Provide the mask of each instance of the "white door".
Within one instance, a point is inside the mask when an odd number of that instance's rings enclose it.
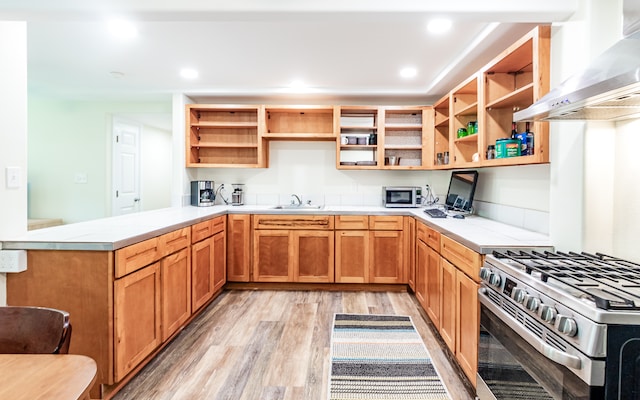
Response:
[[[112,179],[113,185],[112,196],[112,215],[121,215],[140,211],[140,146],[141,126],[134,123],[127,122],[114,118],[113,123],[113,172]]]

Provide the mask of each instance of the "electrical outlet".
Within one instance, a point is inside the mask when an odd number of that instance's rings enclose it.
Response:
[[[0,273],[9,273],[22,272],[26,270],[27,266],[27,255],[25,250],[0,250]]]

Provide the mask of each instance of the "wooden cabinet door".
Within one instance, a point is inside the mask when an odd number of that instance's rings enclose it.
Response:
[[[440,260],[441,270],[441,292],[442,294],[440,298],[441,302],[440,315],[440,333],[443,339],[453,353],[455,353],[456,343],[456,312],[457,308],[456,279],[456,267],[442,257]]]
[[[292,231],[294,248],[293,261],[294,282],[312,282],[329,283],[334,282],[334,235],[333,231]]]
[[[370,232],[366,230],[340,230],[335,232],[335,282],[344,283],[369,283],[369,258],[370,254],[369,245],[369,236]]]
[[[406,255],[405,259],[407,264],[405,268],[407,275],[406,279],[409,286],[415,293],[416,259],[416,220],[412,217],[405,217],[404,221],[405,247]]]
[[[406,283],[404,268],[404,237],[402,231],[370,231],[370,267],[369,271],[370,275],[370,283],[382,283],[397,284]]]
[[[214,293],[213,280],[214,282],[213,273],[214,245],[213,236],[192,245],[192,312],[196,311],[210,300]]]
[[[421,240],[417,240],[416,253],[415,292],[416,297],[425,311],[428,309],[427,298],[427,280],[428,282],[427,274],[429,258],[428,257],[428,246]]]
[[[213,254],[212,258],[213,268],[212,274],[213,280],[213,290],[214,294],[226,284],[226,236],[224,231],[220,231],[214,235],[211,239],[213,242]]]
[[[426,245],[426,256],[427,258],[425,275],[426,277],[426,284],[425,311],[437,329],[440,329],[441,323],[440,316],[441,310],[442,284],[442,275],[441,258],[438,252]]]
[[[160,263],[161,269],[162,301],[162,340],[164,341],[174,333],[187,321],[191,314],[191,259],[189,249],[185,248],[162,259]]]
[[[250,282],[251,238],[251,233],[250,226],[251,216],[248,214],[229,214],[227,226],[227,280],[235,282]]]
[[[254,230],[253,245],[254,249],[253,256],[253,280],[257,282],[289,282],[293,281],[293,266],[292,257],[294,249],[294,245],[291,231],[287,230]]]
[[[161,344],[161,288],[160,263],[157,262],[114,281],[115,353],[115,380],[120,381]]]
[[[478,358],[479,316],[479,308],[477,295],[479,286],[475,281],[463,273],[458,270],[456,277],[457,304],[456,309],[456,358],[465,373],[475,387],[476,381],[476,377]]]

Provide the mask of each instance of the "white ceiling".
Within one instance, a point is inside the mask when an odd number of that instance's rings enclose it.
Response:
[[[429,104],[485,64],[535,24],[565,21],[578,7],[578,0],[548,0],[526,1],[500,0],[350,0],[166,0],[3,0],[0,6],[0,20],[26,20],[28,37],[28,83],[30,92],[76,99],[145,100],[169,99],[172,93],[185,93],[198,99],[276,101],[285,99],[366,100],[419,104]],[[108,34],[105,21],[112,16],[134,20],[139,35],[129,43],[117,40]],[[447,34],[436,36],[427,33],[426,24],[432,17],[453,18],[453,29]],[[307,94],[293,94],[286,89],[295,78],[304,81],[312,91]],[[177,74],[182,67],[196,68],[201,73],[196,80],[186,81]],[[412,65],[418,70],[416,78],[407,80],[399,77],[399,69]],[[113,78],[112,72],[123,73],[121,78]]]

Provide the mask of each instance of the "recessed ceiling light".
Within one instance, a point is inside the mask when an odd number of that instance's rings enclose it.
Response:
[[[138,32],[136,26],[130,21],[125,20],[121,19],[113,19],[108,22],[108,29],[111,35],[119,39],[126,39],[124,40],[132,39],[136,37]]]
[[[450,30],[453,22],[449,19],[443,18],[437,18],[432,20],[428,22],[427,28],[430,33],[437,34],[441,34],[446,32]]]
[[[195,69],[189,68],[183,68],[180,72],[180,76],[184,78],[185,79],[194,79],[198,78],[199,74]]]
[[[405,67],[400,70],[400,76],[403,78],[407,79],[415,77],[417,75],[417,71],[416,68],[412,67]]]
[[[118,71],[112,71],[108,73],[110,74],[110,76],[115,79],[120,79],[124,77],[126,75],[122,72]]]

